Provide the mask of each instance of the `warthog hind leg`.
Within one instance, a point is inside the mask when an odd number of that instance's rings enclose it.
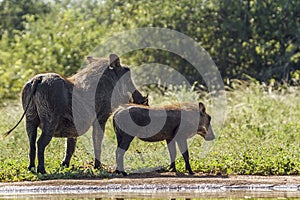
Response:
[[[76,146],[77,138],[67,138],[66,152],[64,160],[62,162],[62,166],[69,167],[70,161],[72,156],[75,151]]]
[[[36,150],[36,146],[37,130],[38,125],[39,121],[38,119],[30,120],[27,119],[26,122],[26,130],[28,135],[29,141],[29,156],[30,162],[28,168],[30,171],[34,169],[35,167]]]
[[[130,145],[130,144],[134,138],[134,137],[125,133],[121,132],[118,132],[121,130],[117,131],[117,138],[118,146],[116,152],[116,159],[117,167],[115,171],[115,173],[121,174],[125,176],[127,176],[127,174],[124,169],[124,157],[125,153],[128,149]]]
[[[187,145],[187,141],[186,139],[184,140],[185,139],[181,140],[177,141],[177,142],[179,149],[180,150],[185,162],[185,165],[186,169],[189,173],[190,174],[194,174],[194,173],[191,168],[189,161],[189,154]]]
[[[45,148],[50,142],[52,138],[52,136],[47,134],[48,133],[43,132],[42,133],[37,143],[38,145],[38,165],[37,172],[39,173],[46,174],[46,171],[44,165],[44,154]]]
[[[44,164],[44,154],[46,146],[49,144],[53,136],[55,130],[58,124],[58,117],[51,116],[46,120],[41,120],[45,122],[44,123],[42,129],[42,133],[38,140],[37,144],[38,146],[38,165],[37,172],[39,173],[46,174],[46,172]]]
[[[174,172],[176,172],[175,160],[176,158],[176,150],[175,141],[174,139],[172,140],[167,140],[167,145],[169,153],[170,158],[170,162],[169,171]]]

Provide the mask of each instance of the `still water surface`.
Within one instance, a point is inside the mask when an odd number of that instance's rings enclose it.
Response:
[[[30,191],[0,193],[0,199],[24,199],[28,200],[35,199],[62,199],[66,200],[75,199],[84,199],[88,200],[93,199],[95,200],[100,199],[261,199],[265,200],[274,199],[300,199],[300,191],[264,191],[242,190],[228,190],[222,191],[218,190],[214,191],[210,190],[210,191],[193,190],[183,191],[138,191],[129,192],[123,191],[108,191],[104,192],[92,191],[86,192],[88,191],[51,191],[45,190],[44,192],[39,190],[37,191],[32,190]]]

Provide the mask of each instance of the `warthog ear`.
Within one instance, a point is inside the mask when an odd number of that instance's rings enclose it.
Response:
[[[205,113],[206,111],[206,109],[203,103],[201,102],[199,102],[199,111]]]
[[[118,56],[115,54],[111,54],[109,55],[110,65],[112,67],[117,67],[122,66],[120,64],[120,60]]]
[[[91,56],[87,56],[86,59],[87,60],[89,64],[98,60],[97,58]]]

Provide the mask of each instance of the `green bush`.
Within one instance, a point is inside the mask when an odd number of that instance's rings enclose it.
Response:
[[[17,92],[28,78],[37,73],[53,71],[63,74],[67,76],[76,72],[81,65],[85,57],[107,37],[114,33],[134,28],[147,27],[161,27],[173,29],[187,35],[196,41],[209,52],[219,69],[223,78],[242,78],[245,73],[261,81],[267,82],[274,79],[280,81],[294,83],[291,73],[299,69],[299,41],[300,29],[298,12],[300,8],[300,1],[294,0],[275,1],[271,0],[261,1],[250,0],[234,1],[229,0],[223,1],[190,0],[173,1],[169,0],[165,1],[163,9],[157,9],[161,3],[160,1],[107,1],[103,2],[82,0],[76,1],[56,1],[49,3],[40,0],[22,1],[15,2],[6,0],[0,2],[0,15],[4,17],[0,24],[1,28],[0,73],[2,78],[0,84],[0,97],[5,98],[15,97]],[[196,81],[201,84],[201,77],[197,76],[188,63],[177,55],[158,50],[146,49],[130,53],[126,58],[129,64],[136,65],[147,62],[154,62],[169,65],[185,75],[192,83]]]

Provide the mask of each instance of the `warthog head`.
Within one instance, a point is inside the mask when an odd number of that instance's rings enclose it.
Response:
[[[206,113],[206,109],[203,103],[200,102],[199,104],[199,108],[200,118],[198,126],[197,134],[201,135],[205,140],[209,141],[215,139],[215,136],[212,128],[210,123],[211,121],[211,116]]]
[[[134,103],[139,104],[148,105],[148,97],[141,94],[137,89],[132,81],[130,69],[126,66],[122,66],[120,62],[120,58],[115,54],[110,54],[109,59],[107,64],[102,64],[103,60],[95,57],[89,56],[87,58],[88,64],[97,66],[100,65],[105,65],[107,66],[100,76],[100,80],[96,79],[97,83],[92,83],[95,85],[101,86],[99,92],[103,95],[107,95],[111,96],[112,106],[115,108],[122,104],[127,103]],[[110,91],[107,93],[104,91]]]
[[[131,95],[129,93],[130,103],[134,103],[139,104],[148,105],[148,96],[144,97],[135,87],[132,81],[131,76],[130,70],[129,68],[125,66],[121,66],[119,57],[115,54],[111,54],[109,57],[110,66],[109,66],[108,70],[113,70],[116,75],[116,77],[123,77],[119,79],[120,83],[119,86],[121,88],[119,92],[125,96],[126,96],[126,92],[128,94],[130,90]]]

